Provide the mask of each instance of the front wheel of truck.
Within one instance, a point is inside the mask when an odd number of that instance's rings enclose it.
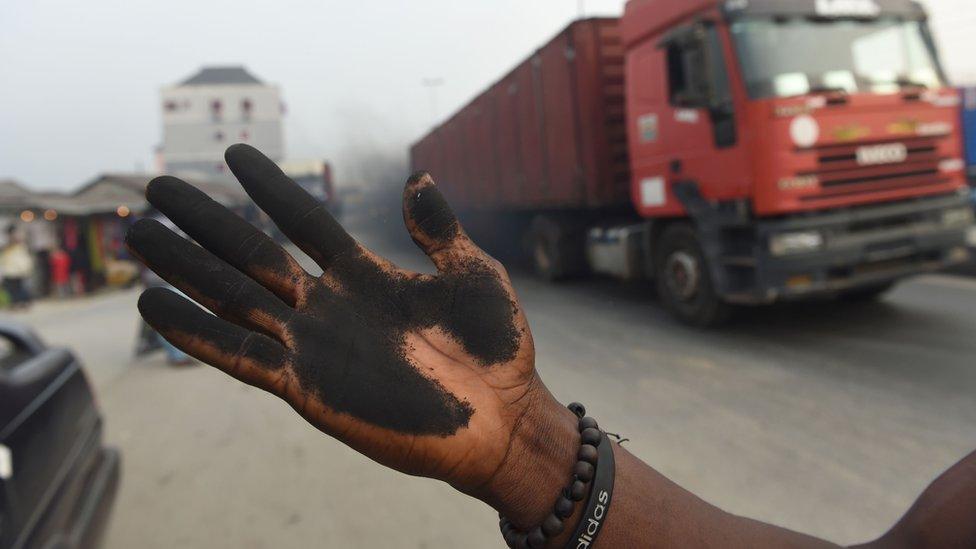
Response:
[[[677,222],[666,227],[657,242],[655,258],[655,275],[658,292],[665,307],[678,319],[687,324],[698,327],[709,327],[722,324],[728,319],[731,311],[730,306],[716,293],[706,261],[694,229],[688,222]]]

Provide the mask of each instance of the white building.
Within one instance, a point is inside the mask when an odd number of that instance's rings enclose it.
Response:
[[[193,76],[176,85],[163,88],[162,95],[163,142],[160,153],[162,171],[169,173],[187,173],[208,176],[230,176],[222,155],[229,145],[239,142],[250,143],[276,161],[284,157],[283,131],[282,124],[283,110],[279,88],[263,83],[241,66],[206,67]]]

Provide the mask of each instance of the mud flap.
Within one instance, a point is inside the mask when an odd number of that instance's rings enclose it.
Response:
[[[701,194],[698,184],[692,181],[679,181],[672,186],[672,191],[684,207],[689,217],[693,222],[699,234],[699,242],[708,263],[708,267],[716,293],[720,296],[727,297],[731,291],[730,279],[722,264],[723,254],[721,229],[723,225],[728,224],[727,214],[718,211],[716,207],[705,199]]]

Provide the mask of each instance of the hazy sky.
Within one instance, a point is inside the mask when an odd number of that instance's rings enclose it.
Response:
[[[372,149],[405,154],[406,146],[434,123],[428,90],[420,84],[425,77],[444,78],[444,85],[437,90],[438,116],[443,118],[557,32],[579,12],[578,0],[408,0],[401,1],[293,0],[262,1],[240,0],[0,0],[0,178],[11,177],[35,188],[71,188],[104,171],[152,170],[152,149],[160,140],[159,87],[184,79],[203,65],[244,64],[260,78],[281,86],[287,107],[286,142],[290,157],[335,159],[341,176],[354,177],[353,161]],[[971,0],[928,0],[950,72],[958,79],[976,80],[976,3]],[[587,15],[620,14],[624,0],[585,0]]]

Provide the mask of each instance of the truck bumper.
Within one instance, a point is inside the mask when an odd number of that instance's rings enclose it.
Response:
[[[972,215],[965,217],[964,211],[970,207],[965,195],[950,195],[785,219],[760,221],[757,226],[755,264],[747,281],[739,277],[740,289],[725,296],[728,301],[743,303],[765,303],[840,292],[851,289],[883,285],[908,276],[942,270],[968,261],[967,237],[971,229]],[[771,242],[780,235],[807,235],[807,241],[818,234],[820,244],[810,251],[776,255],[771,252]]]

